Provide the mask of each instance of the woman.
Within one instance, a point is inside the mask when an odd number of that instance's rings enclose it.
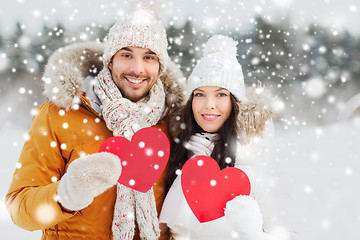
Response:
[[[264,232],[263,218],[257,203],[261,203],[258,193],[258,174],[257,159],[263,159],[266,149],[264,145],[265,141],[273,132],[271,121],[272,110],[268,104],[271,100],[270,95],[261,88],[250,88],[245,90],[242,69],[236,58],[237,43],[230,38],[218,35],[211,38],[206,44],[203,57],[194,69],[187,82],[187,94],[188,100],[186,104],[177,116],[173,116],[173,124],[169,124],[173,133],[173,143],[167,179],[167,195],[160,216],[160,221],[168,226],[174,239],[231,239],[254,240],[270,239],[270,235]],[[186,161],[194,155],[209,155],[217,161],[221,169],[228,167],[239,167],[248,175],[251,185],[251,191],[250,196],[238,196],[226,203],[225,216],[206,223],[200,223],[196,218],[187,204],[181,188],[181,170]]]

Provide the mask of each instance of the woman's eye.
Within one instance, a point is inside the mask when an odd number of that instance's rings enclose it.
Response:
[[[228,95],[225,93],[219,93],[218,96],[220,97],[224,97]]]
[[[197,97],[203,97],[205,95],[201,93],[195,93],[194,96]]]
[[[122,57],[125,58],[130,58],[132,56],[129,54],[122,54]]]

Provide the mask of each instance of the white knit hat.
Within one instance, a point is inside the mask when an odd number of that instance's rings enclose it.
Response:
[[[238,42],[233,40],[232,38],[220,35],[215,35],[209,39],[204,48],[204,55],[200,60],[187,80],[186,93],[187,98],[189,98],[194,90],[199,87],[206,86],[215,86],[224,88],[231,92],[239,102],[245,99],[245,95],[244,78],[241,66],[237,60],[236,56],[237,54],[237,47]]]
[[[120,19],[111,27],[107,37],[108,38],[106,43],[103,58],[104,66],[107,66],[116,52],[125,47],[138,47],[150,49],[152,51],[159,57],[161,74],[165,72],[167,62],[169,57],[167,51],[168,41],[167,43],[166,31],[162,23],[155,15],[153,9],[152,2],[143,1],[138,3],[130,13]]]

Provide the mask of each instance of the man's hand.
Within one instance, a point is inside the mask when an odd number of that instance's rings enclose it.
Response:
[[[116,184],[121,174],[121,161],[116,155],[105,152],[101,152],[79,158],[70,164],[66,172],[61,179],[58,188],[58,201],[65,209],[73,211],[81,210],[91,204],[94,198],[95,197],[101,194],[106,190]]]

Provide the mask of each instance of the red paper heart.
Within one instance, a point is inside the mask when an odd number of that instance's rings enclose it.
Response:
[[[186,161],[183,167],[181,177],[181,183],[184,195],[189,206],[196,217],[201,223],[211,221],[224,216],[224,210],[227,201],[231,200],[236,196],[250,194],[250,182],[248,176],[240,169],[233,167],[229,167],[221,170],[217,162],[213,158],[206,156],[196,156]]]
[[[120,158],[122,166],[122,173],[118,181],[120,183],[137,191],[146,192],[151,188],[160,176],[166,165],[169,157],[170,149],[170,145],[167,137],[161,130],[151,127],[144,128],[135,133],[130,141],[123,137],[112,137],[106,140],[100,147],[99,152],[109,152],[115,154]]]

